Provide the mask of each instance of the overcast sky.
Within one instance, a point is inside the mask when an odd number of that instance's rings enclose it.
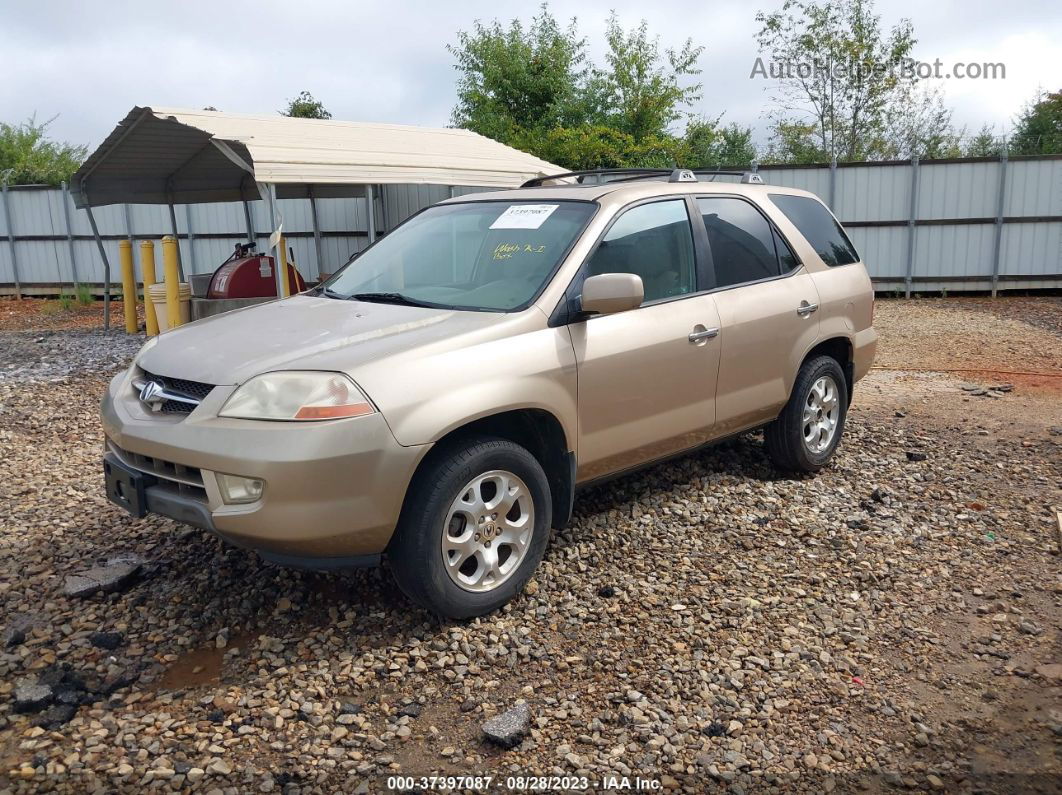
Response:
[[[475,19],[530,17],[535,3],[497,0],[451,3],[439,2],[323,0],[238,2],[229,0],[167,2],[0,0],[3,40],[0,61],[6,79],[0,82],[0,120],[14,122],[35,114],[40,120],[58,115],[50,131],[58,138],[95,146],[134,105],[200,108],[210,105],[229,112],[273,112],[304,88],[312,92],[339,119],[446,126],[454,100],[455,72],[446,46]],[[885,26],[911,16],[919,42],[915,54],[922,61],[1005,62],[1006,80],[941,80],[956,123],[975,131],[986,121],[1002,133],[1037,88],[1062,89],[1062,19],[1057,0],[938,0],[918,3],[878,0]],[[551,3],[555,15],[565,20],[575,14],[595,56],[601,53],[605,17],[613,7],[626,27],[636,25],[643,16],[664,45],[679,44],[688,36],[707,47],[700,61],[705,97],[693,111],[764,129],[763,109],[771,90],[768,81],[748,78],[757,56],[755,10],[777,8],[782,0],[699,0],[695,2],[580,1]]]

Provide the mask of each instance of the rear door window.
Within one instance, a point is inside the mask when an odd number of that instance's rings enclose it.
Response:
[[[797,228],[827,266],[837,266],[851,264],[859,261],[859,256],[844,230],[827,208],[819,201],[809,197],[780,194],[769,194],[771,200]]]
[[[778,276],[781,272],[775,247],[774,232],[766,218],[748,202],[740,199],[724,197],[698,198],[698,205],[707,234],[716,278],[716,287],[726,287]]]

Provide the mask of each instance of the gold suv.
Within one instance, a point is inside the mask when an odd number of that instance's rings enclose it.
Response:
[[[427,208],[363,251],[322,285],[295,297],[185,325],[147,343],[128,370],[113,379],[102,405],[107,496],[138,517],[152,511],[203,528],[280,564],[324,568],[372,564],[386,554],[400,587],[416,602],[450,618],[480,615],[503,605],[521,590],[542,559],[551,529],[569,521],[577,488],[744,431],[764,428],[768,456],[780,469],[809,472],[823,468],[838,447],[854,385],[870,368],[876,345],[871,282],[847,234],[821,201],[807,192],[762,184],[754,173],[723,182],[713,173],[678,170],[580,173],[533,180],[520,189],[459,197]]]

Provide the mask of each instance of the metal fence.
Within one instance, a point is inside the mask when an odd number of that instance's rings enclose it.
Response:
[[[849,231],[879,290],[950,291],[1062,288],[1062,156],[834,164],[830,166],[763,166],[758,170],[767,183],[812,190],[831,206]],[[102,286],[105,271],[86,213],[75,209],[66,189],[23,186],[5,189],[0,217],[0,294],[52,294],[74,283]],[[102,242],[112,266],[112,281],[117,281],[118,240],[157,239],[172,232],[175,220],[185,274],[213,272],[238,243],[253,239],[264,249],[270,232],[265,202],[178,205],[173,220],[166,205],[114,205],[94,210]],[[365,198],[280,200],[284,231],[301,271],[310,279],[335,270],[368,244]],[[374,192],[377,232],[387,232],[417,210],[448,197],[478,190],[443,186],[383,186]]]

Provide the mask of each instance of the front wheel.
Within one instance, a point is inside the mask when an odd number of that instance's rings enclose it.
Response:
[[[438,451],[415,478],[388,553],[397,584],[412,601],[443,616],[458,619],[484,615],[504,605],[522,590],[543,557],[551,524],[551,497],[547,478],[537,459],[523,447],[504,439],[484,439]]]
[[[826,465],[835,452],[842,435],[848,403],[847,385],[841,367],[833,357],[819,356],[804,363],[798,374],[788,401],[776,420],[765,428],[766,447],[772,462],[780,469],[797,472],[814,472]]]

